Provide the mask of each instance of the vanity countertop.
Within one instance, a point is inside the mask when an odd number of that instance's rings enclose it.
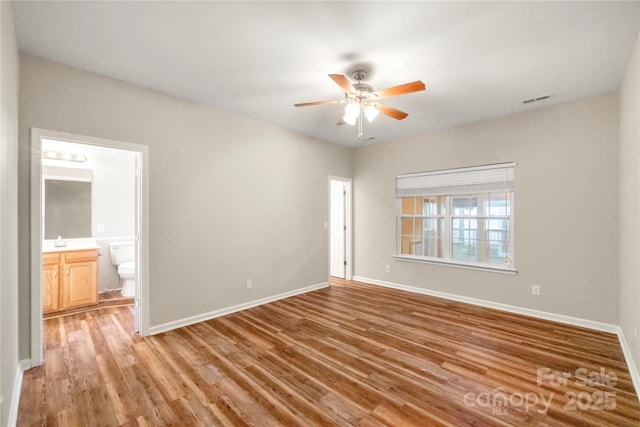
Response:
[[[47,240],[43,241],[42,248],[42,253],[58,252],[73,251],[93,249],[100,249],[100,245],[97,245],[96,240],[91,238],[85,238],[83,239],[62,239],[67,244],[64,246],[56,247],[55,244],[56,240]]]

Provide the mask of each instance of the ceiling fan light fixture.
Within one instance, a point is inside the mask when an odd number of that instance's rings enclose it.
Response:
[[[360,114],[360,105],[355,102],[351,102],[346,105],[345,110],[345,114],[342,119],[349,125],[355,125],[358,118]]]
[[[344,122],[345,122],[350,125],[355,125],[358,116],[350,116],[345,114],[343,117]]]
[[[379,112],[379,110],[373,105],[368,105],[364,110],[366,116],[369,123],[373,122],[374,119],[378,116]]]
[[[354,117],[354,118],[358,116],[360,112],[360,106],[359,104],[355,102],[351,102],[346,105],[345,110],[345,116]]]

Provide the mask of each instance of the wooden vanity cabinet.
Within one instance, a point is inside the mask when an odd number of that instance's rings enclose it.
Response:
[[[59,309],[59,275],[60,253],[44,253],[43,256],[42,284],[43,288],[42,294],[43,308],[44,313],[54,311]]]
[[[43,254],[43,309],[45,313],[58,310],[94,304],[98,302],[97,271],[98,251],[94,249],[85,249],[85,250],[53,252]]]

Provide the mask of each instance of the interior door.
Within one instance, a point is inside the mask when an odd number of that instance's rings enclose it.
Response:
[[[331,211],[330,223],[331,227],[330,232],[330,275],[334,277],[345,278],[346,272],[346,253],[345,249],[346,239],[346,202],[345,204],[346,195],[345,182],[333,180],[330,183],[330,213]]]

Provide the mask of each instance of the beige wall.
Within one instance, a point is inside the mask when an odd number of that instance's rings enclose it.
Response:
[[[21,158],[20,178],[21,192],[21,237],[28,242],[29,167],[28,162],[29,126],[145,145],[149,146],[150,194],[150,319],[153,326],[328,281],[328,233],[323,226],[328,214],[328,175],[350,176],[350,151],[346,148],[320,141],[276,127],[28,55],[22,55],[21,62],[20,144],[25,154]],[[28,278],[21,280],[20,309],[29,314]],[[22,356],[28,351],[29,321],[23,317],[21,325]],[[246,289],[247,278],[253,278],[253,289]],[[28,248],[21,248],[21,255],[28,258]],[[23,274],[28,272],[28,266],[21,265]]]
[[[620,92],[620,253],[620,324],[623,329],[628,345],[633,353],[636,366],[640,367],[640,343],[636,342],[634,335],[640,333],[640,202],[640,77],[640,37],[639,37],[629,64]]]
[[[354,267],[357,276],[587,319],[617,324],[618,316],[618,96],[611,94],[389,142],[358,148],[353,152],[355,258]],[[396,245],[396,225],[395,174],[496,163],[515,161],[515,259],[518,275],[513,275],[394,260]],[[542,296],[531,296],[531,288],[533,284],[542,286]],[[391,265],[391,273],[385,273],[385,265]]]
[[[2,399],[0,425],[7,425],[10,405],[14,391],[15,378],[18,371],[18,260],[17,252],[18,246],[17,228],[18,222],[17,196],[18,192],[17,166],[18,152],[18,54],[11,2],[1,1],[0,6],[0,81],[0,245],[0,395]]]

